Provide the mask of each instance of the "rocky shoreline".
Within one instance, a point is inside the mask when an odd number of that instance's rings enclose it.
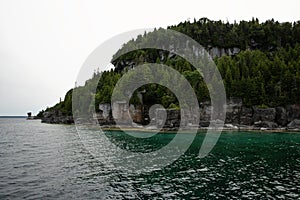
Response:
[[[300,105],[296,104],[283,107],[265,108],[257,106],[249,107],[244,106],[241,100],[232,98],[228,101],[226,107],[226,116],[224,130],[255,131],[293,131],[297,132],[300,131]],[[168,109],[166,115],[165,123],[162,125],[162,114],[160,110],[156,110],[152,117],[154,124],[151,123],[152,127],[166,131],[177,131],[180,124],[181,116],[180,110],[172,109]],[[144,121],[146,117],[143,113],[143,108],[131,106],[129,107],[123,107],[126,105],[117,105],[119,109],[114,109],[114,112],[118,111],[118,114],[114,113],[114,115],[125,120],[130,117],[132,118],[134,123],[126,124],[125,122],[124,126],[129,129],[136,129],[141,130],[142,126],[139,125],[146,121]],[[200,104],[200,123],[195,125],[193,117],[189,116],[183,116],[186,125],[189,127],[195,128],[199,130],[206,130],[210,123],[212,108],[208,101]],[[115,123],[112,114],[112,109],[110,104],[99,104],[100,112],[93,115],[93,119],[97,119],[100,125],[107,129],[115,129]],[[42,123],[59,124],[73,124],[74,122],[73,116],[67,116],[58,110],[51,110],[53,111],[43,113]],[[129,112],[131,116],[127,116]],[[151,128],[145,129],[150,130]]]
[[[42,118],[41,116],[41,121],[42,123],[55,124],[74,124],[74,121],[73,116],[68,116],[64,115],[61,111],[57,110],[51,110],[53,111],[45,112],[44,111]]]
[[[167,128],[158,129],[154,128],[144,128],[130,127],[128,126],[120,128],[121,127],[111,126],[101,126],[101,129],[105,131],[121,131],[119,130],[126,131],[131,131],[136,132],[134,131],[141,132],[153,132],[172,133],[189,133],[191,129],[192,130],[197,130],[197,132],[206,132],[208,129],[208,127],[201,127],[189,129],[184,129],[179,131],[177,128],[171,128],[173,129]],[[221,131],[232,132],[279,132],[277,133],[284,132],[300,132],[300,128],[293,129],[283,128],[276,128],[272,129],[266,128],[259,128],[251,126],[244,127],[230,128],[226,127],[226,124]]]

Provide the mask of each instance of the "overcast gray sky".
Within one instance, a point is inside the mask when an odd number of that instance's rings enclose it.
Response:
[[[0,0],[0,111],[0,115],[25,115],[27,111],[31,111],[35,114],[40,110],[53,105],[59,101],[69,89],[73,87],[80,68],[84,61],[92,51],[104,41],[120,33],[140,28],[164,27],[177,24],[188,19],[207,17],[214,20],[228,20],[232,22],[236,20],[249,20],[253,17],[257,17],[262,21],[273,18],[280,21],[300,21],[299,0],[273,1],[253,0],[249,1],[235,0],[214,0],[204,1],[194,0],[174,1],[153,0],[149,1],[133,0],[110,0],[106,1],[94,0],[70,0],[66,1],[58,0]]]

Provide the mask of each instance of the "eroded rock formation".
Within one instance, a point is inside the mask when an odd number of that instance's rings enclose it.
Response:
[[[193,116],[192,116],[190,112],[184,110],[170,109],[165,110],[160,108],[155,110],[150,119],[147,107],[141,105],[135,106],[131,105],[129,106],[123,102],[116,102],[112,108],[110,104],[100,104],[99,107],[100,112],[93,115],[93,118],[98,120],[100,125],[114,125],[116,120],[120,123],[130,126],[133,123],[142,124],[146,124],[151,121],[158,127],[170,128],[175,128],[180,126],[182,120],[182,124],[191,126],[208,127],[211,120],[212,107],[209,102],[202,102],[199,107],[199,116]],[[249,126],[265,128],[269,128],[286,127],[290,129],[300,128],[300,105],[289,105],[285,107],[267,108],[263,108],[255,106],[253,107],[245,107],[240,99],[233,98],[227,101],[226,110],[226,115],[225,124],[232,124],[232,126]],[[72,116],[66,116],[59,110],[54,110],[49,112],[45,112],[41,122],[47,123],[66,124],[72,124],[74,121]],[[199,124],[196,123],[198,117],[200,120]]]

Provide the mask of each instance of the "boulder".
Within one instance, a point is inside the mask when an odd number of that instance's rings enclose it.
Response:
[[[260,121],[264,121],[275,122],[276,112],[275,108],[265,108],[253,107],[253,121],[255,122]]]
[[[245,125],[251,125],[252,123],[252,119],[253,113],[252,108],[248,108],[244,106],[242,106],[240,113],[240,117],[239,119],[240,123],[238,124]]]
[[[211,120],[212,106],[211,107],[210,102],[204,102],[200,104],[200,121],[209,121]]]
[[[288,105],[286,108],[287,116],[287,121],[290,122],[295,119],[300,119],[300,105],[296,104],[292,105]]]
[[[239,118],[239,113],[237,112],[231,112],[227,111],[226,113],[226,117],[225,122],[229,124],[238,124]]]
[[[224,124],[224,128],[233,129],[238,129],[238,126],[237,126],[230,124]]]
[[[229,124],[238,124],[239,122],[239,117],[242,104],[242,100],[238,98],[232,98],[227,102],[226,109],[226,117],[225,122]]]
[[[291,129],[298,128],[296,129],[300,128],[300,119],[294,119],[294,120],[290,122],[287,126],[287,128]]]
[[[144,122],[142,108],[140,105],[136,106],[130,105],[129,112],[130,110],[131,119],[132,117],[133,122],[140,124],[142,124]]]
[[[199,124],[200,127],[208,127],[210,125],[210,121],[200,121]]]
[[[259,122],[255,122],[254,125],[255,127],[268,128],[272,128],[270,129],[274,128],[277,128],[278,126],[275,122],[265,121],[257,121]]]
[[[157,109],[156,114],[156,125],[157,127],[170,128],[179,127],[180,125],[180,110],[174,109],[166,109],[168,110],[161,109]],[[165,119],[165,123],[163,125],[163,123]]]
[[[173,120],[180,119],[180,110],[176,109],[168,109],[166,110],[167,112],[167,120]]]
[[[286,126],[287,124],[287,113],[285,108],[281,107],[276,107],[275,110],[276,110],[275,121],[278,125],[282,126]]]

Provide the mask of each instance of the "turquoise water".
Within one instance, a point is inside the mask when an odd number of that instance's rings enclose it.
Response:
[[[140,174],[124,172],[106,166],[105,163],[101,163],[90,154],[81,142],[74,126],[41,124],[40,121],[27,121],[23,119],[0,119],[0,199],[45,199],[67,198],[92,199],[273,199],[300,199],[300,133],[265,133],[229,132],[223,133],[211,153],[203,159],[197,157],[204,134],[200,132],[188,151],[175,162],[161,170]],[[125,136],[120,132],[115,131],[107,133],[111,141],[121,147],[132,151],[147,152],[155,150],[169,143],[173,138],[175,134],[159,134],[150,139],[144,140]]]

